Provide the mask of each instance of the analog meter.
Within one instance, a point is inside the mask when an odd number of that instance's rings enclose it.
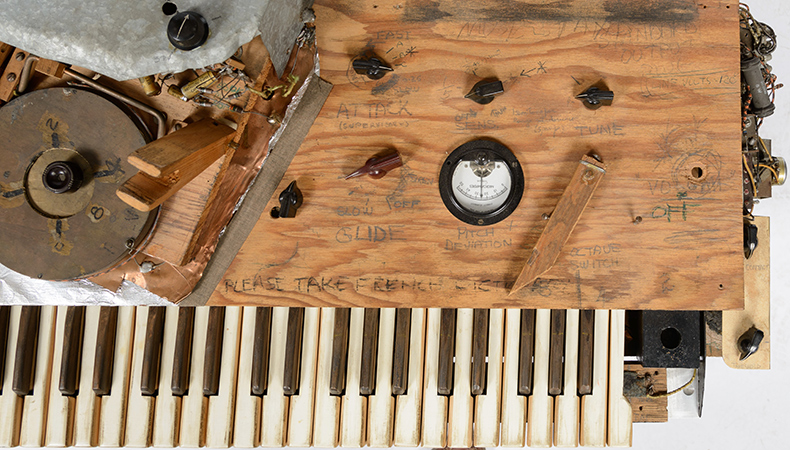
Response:
[[[524,176],[520,165],[514,154],[507,147],[494,141],[476,140],[465,143],[453,151],[444,162],[440,173],[439,184],[442,200],[449,211],[457,218],[469,224],[482,226],[496,223],[508,217],[518,205],[523,194],[524,184]]]

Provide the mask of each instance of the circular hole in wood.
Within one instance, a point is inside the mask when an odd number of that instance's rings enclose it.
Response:
[[[702,178],[703,178],[704,172],[702,168],[698,166],[696,166],[691,169],[691,174],[693,178],[698,180]]]
[[[663,347],[667,349],[672,350],[678,347],[682,339],[680,333],[677,329],[670,327],[664,329],[661,333],[660,337]]]

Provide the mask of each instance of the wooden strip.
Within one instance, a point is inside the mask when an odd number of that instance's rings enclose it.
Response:
[[[330,391],[333,395],[340,396],[345,392],[346,386],[346,378],[348,359],[349,331],[351,308],[339,308],[335,311],[334,322],[330,383]]]
[[[189,376],[192,354],[195,315],[196,311],[194,307],[183,307],[178,309],[178,328],[173,355],[171,389],[174,395],[182,396],[188,391],[190,378]]]
[[[155,395],[159,389],[160,371],[162,355],[163,338],[166,312],[165,307],[150,307],[148,310],[148,315],[146,319],[145,336],[145,342],[141,364],[140,391],[142,395],[151,396]]]
[[[235,130],[210,118],[205,118],[178,130],[162,138],[158,139],[135,151],[128,158],[129,163],[152,177],[176,180],[186,179],[190,180],[196,176],[224,154],[228,143],[233,137]]]
[[[255,309],[254,342],[252,353],[251,384],[251,391],[252,395],[261,396],[266,393],[268,385],[268,379],[270,352],[272,309],[271,307],[258,307]]]
[[[550,345],[549,368],[549,395],[558,395],[562,394],[563,382],[563,358],[565,350],[565,328],[566,310],[551,310],[551,328]]]
[[[294,395],[298,392],[299,388],[302,345],[304,330],[304,321],[305,309],[297,307],[289,309],[285,353],[285,360],[283,374],[283,382],[282,386],[284,394],[289,396]]]
[[[30,394],[33,388],[35,377],[40,315],[41,313],[41,307],[37,306],[23,306],[19,321],[19,330],[16,349],[13,376],[13,390],[17,395],[26,396]]]
[[[0,307],[0,386],[3,385],[5,378],[6,356],[8,341],[10,310],[11,312],[11,306],[5,305]],[[0,47],[5,44],[0,43]],[[8,365],[12,365],[9,362]]]
[[[570,236],[606,171],[604,164],[589,156],[583,156],[563,194],[560,198],[547,224],[534,247],[529,258],[508,295],[512,295],[531,283],[554,265],[564,245]]]
[[[486,389],[486,379],[487,365],[486,361],[488,354],[489,320],[489,310],[485,309],[474,309],[474,319],[472,342],[472,357],[471,380],[471,394],[476,396],[484,394]]]
[[[81,357],[83,342],[83,336],[85,313],[85,306],[70,306],[66,311],[63,331],[63,335],[59,368],[59,380],[58,384],[60,393],[66,396],[73,396],[77,393],[79,385]]]
[[[520,395],[530,395],[532,391],[533,363],[534,348],[535,310],[530,309],[526,310],[521,310],[520,327],[520,339],[518,359],[519,368],[518,373],[518,391]]]
[[[209,316],[206,334],[205,353],[205,358],[203,366],[203,396],[216,396],[218,392],[219,388],[222,364],[223,340],[225,329],[225,307],[210,307]],[[228,370],[234,370],[230,367],[227,367]],[[232,357],[230,360],[235,361]]]
[[[7,102],[11,100],[21,79],[21,72],[29,55],[29,53],[19,49],[12,50],[12,53],[4,70],[0,75],[0,101]]]
[[[66,65],[62,63],[56,61],[43,58],[39,57],[34,66],[34,70],[41,73],[54,77],[58,78],[62,78],[66,67]]]
[[[377,352],[379,337],[379,319],[380,309],[367,308],[365,311],[365,317],[363,330],[361,364],[359,391],[361,395],[372,395],[376,386]]]
[[[456,325],[457,309],[441,309],[441,318],[440,335],[438,359],[438,371],[437,392],[441,395],[447,396],[452,395],[453,391],[454,362],[456,339]]]
[[[595,322],[595,310],[581,310],[580,315],[579,344],[578,395],[588,395],[592,393],[593,361],[593,341]]]
[[[728,366],[739,369],[770,369],[770,345],[771,341],[770,310],[770,217],[756,217],[754,222],[758,229],[758,245],[748,260],[744,258],[744,291],[745,297],[743,310],[726,310],[722,312],[722,355],[725,362]],[[757,352],[744,360],[739,359],[741,354],[739,341],[742,335],[753,326],[765,334]]]
[[[396,324],[394,341],[393,360],[392,365],[393,369],[392,378],[392,395],[398,396],[406,394],[406,387],[408,383],[408,377],[409,369],[408,365],[409,355],[409,343],[411,323],[411,310],[407,308],[398,308],[396,312]]]
[[[109,395],[113,382],[113,372],[116,335],[117,334],[118,308],[109,306],[102,306],[100,312],[98,333],[96,346],[92,388],[95,394],[99,396]]]

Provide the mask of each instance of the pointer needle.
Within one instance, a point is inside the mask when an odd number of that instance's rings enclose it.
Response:
[[[177,34],[176,38],[179,38],[182,31],[183,27],[188,19],[189,19],[189,15],[187,14],[184,18]]]

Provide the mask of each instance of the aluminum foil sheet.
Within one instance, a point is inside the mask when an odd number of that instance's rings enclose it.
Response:
[[[45,58],[83,67],[118,80],[126,80],[158,73],[179,72],[189,69],[203,67],[226,60],[243,44],[248,42],[259,34],[267,48],[278,76],[282,74],[294,42],[306,19],[310,21],[312,0],[172,0],[179,10],[199,12],[208,22],[210,33],[204,46],[191,51],[176,50],[168,41],[166,30],[170,17],[163,13],[164,0],[97,0],[89,2],[82,0],[3,0],[0,10],[0,40]]]

